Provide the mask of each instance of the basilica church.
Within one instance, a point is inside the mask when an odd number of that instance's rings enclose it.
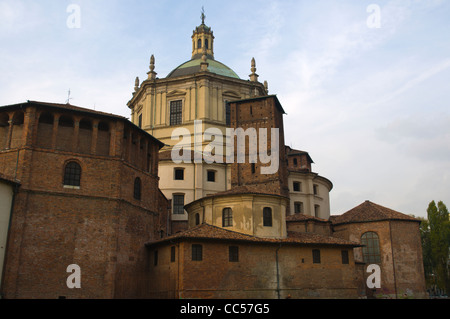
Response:
[[[87,298],[91,299],[132,298],[170,299],[187,298],[282,299],[291,298],[426,298],[419,220],[364,199],[355,208],[332,215],[330,199],[333,183],[313,170],[313,159],[307,151],[294,149],[285,145],[282,98],[268,92],[268,84],[259,82],[255,59],[249,61],[249,77],[244,79],[214,56],[214,34],[202,15],[202,22],[193,30],[191,55],[168,74],[158,77],[156,58],[152,55],[145,80],[136,78],[132,96],[127,105],[131,112],[131,119],[68,104],[33,101],[0,107],[0,250],[1,298]],[[76,265],[81,273],[79,288],[69,283],[71,265]],[[278,169],[267,175],[267,167],[275,163]],[[263,153],[261,140],[267,144]],[[184,160],[174,160],[178,153]]]

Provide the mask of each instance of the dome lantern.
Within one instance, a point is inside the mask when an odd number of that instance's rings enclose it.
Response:
[[[213,33],[210,27],[206,26],[204,22],[206,17],[202,7],[202,15],[201,13],[202,24],[196,28],[193,32],[192,39],[192,49],[193,47],[192,55],[192,59],[201,58],[203,54],[203,50],[205,47],[208,59],[214,59],[213,45],[214,37]]]

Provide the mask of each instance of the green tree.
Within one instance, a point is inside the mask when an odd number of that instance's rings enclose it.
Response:
[[[427,284],[427,287],[429,287],[434,283],[432,274],[433,274],[431,245],[430,242],[430,230],[429,223],[427,219],[422,217],[414,217],[421,221],[420,227],[420,231],[422,246],[423,257],[424,271]]]
[[[435,201],[431,201],[427,209],[428,225],[427,229],[423,230],[424,267],[434,275],[433,281],[440,289],[444,289],[447,293],[450,292],[449,271],[449,258],[450,236],[450,228],[449,213],[447,208],[443,202],[440,200],[436,206]]]

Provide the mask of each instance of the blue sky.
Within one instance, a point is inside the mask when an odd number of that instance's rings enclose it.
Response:
[[[450,206],[450,2],[442,0],[342,1],[195,1],[42,0],[38,1],[0,0],[0,106],[31,100],[65,103],[70,88],[72,104],[130,117],[126,103],[131,97],[136,75],[145,80],[151,54],[155,55],[157,76],[163,77],[180,64],[190,59],[192,30],[200,23],[201,6],[205,7],[206,23],[213,28],[215,39],[215,58],[229,66],[243,79],[249,78],[251,57],[255,57],[260,81],[268,80],[270,94],[276,94],[288,114],[285,118],[286,143],[295,148],[308,151],[315,162],[314,170],[332,181],[335,186],[330,195],[332,214],[340,214],[367,200],[416,216],[425,216],[428,202],[441,200]],[[80,28],[68,28],[67,21],[71,14],[67,9],[72,3],[80,7]],[[373,3],[380,9],[380,28],[370,28],[367,22],[374,12],[366,10]]]

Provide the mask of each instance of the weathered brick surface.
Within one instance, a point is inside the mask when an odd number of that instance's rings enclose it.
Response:
[[[273,96],[268,97],[250,99],[243,101],[231,103],[231,127],[236,129],[241,127],[245,132],[249,129],[255,129],[257,133],[257,140],[259,145],[254,145],[257,153],[257,162],[254,166],[256,172],[252,173],[252,165],[249,160],[249,155],[252,155],[249,140],[247,139],[245,145],[245,163],[237,163],[238,150],[235,143],[235,160],[233,161],[231,177],[231,187],[245,186],[252,187],[259,190],[263,189],[268,192],[283,195],[287,197],[289,193],[287,175],[286,156],[284,148],[284,137],[283,114],[277,98]],[[273,174],[261,174],[261,167],[271,165],[260,162],[260,141],[263,137],[259,135],[261,129],[267,129],[267,135],[266,139],[267,149],[277,155],[279,163],[278,170]],[[271,142],[271,129],[277,129],[279,133],[278,144],[278,149]]]
[[[361,242],[361,236],[368,231],[374,232],[378,235],[379,239],[381,258],[381,288],[374,291],[367,291],[367,294],[385,298],[404,298],[408,297],[421,298],[425,298],[425,283],[422,259],[422,249],[419,228],[419,223],[408,221],[387,220],[374,222],[342,224],[334,226],[334,236],[357,242]],[[354,251],[355,260],[363,263],[362,248],[355,248]],[[369,275],[366,271],[368,264],[364,265],[364,283]]]
[[[147,252],[144,244],[167,234],[168,202],[158,189],[157,163],[159,147],[153,139],[124,120],[106,117],[96,114],[82,116],[71,110],[38,110],[31,105],[25,109],[25,120],[21,131],[14,135],[16,141],[7,148],[0,149],[0,173],[10,176],[15,176],[21,183],[14,205],[9,236],[4,277],[2,283],[2,292],[5,298],[56,298],[63,296],[70,298],[138,298],[147,296],[146,283],[149,279],[147,267]],[[80,188],[63,186],[64,168],[68,161],[76,161],[82,168]],[[71,128],[39,123],[40,114],[44,111],[56,118],[63,116],[81,124],[81,128],[76,124]],[[81,289],[69,289],[65,283],[69,274],[65,269],[73,263],[81,267]],[[109,127],[109,132],[88,129],[87,120],[98,124],[100,120]],[[140,200],[134,198],[134,182],[137,177],[141,179],[142,184]],[[124,131],[128,132],[133,141],[124,138]]]
[[[165,245],[152,248],[149,254],[149,266],[152,277],[159,279],[154,280],[149,288],[153,293],[153,297],[174,298],[228,298],[245,299],[250,298],[277,299],[279,294],[282,299],[289,297],[294,298],[357,298],[357,284],[355,280],[355,266],[350,248],[349,252],[350,264],[342,264],[341,250],[346,248],[330,247],[315,247],[304,245],[289,245],[280,247],[276,245],[261,245],[226,242],[184,241],[170,245]],[[203,248],[203,261],[192,261],[192,244],[201,244]],[[239,262],[233,262],[229,261],[229,246],[239,246]],[[321,249],[321,264],[314,264],[312,258],[312,249]],[[170,262],[170,247],[175,247],[175,262]],[[153,257],[156,250],[158,251],[158,264],[154,266]],[[277,252],[278,254],[278,277],[277,274]]]

